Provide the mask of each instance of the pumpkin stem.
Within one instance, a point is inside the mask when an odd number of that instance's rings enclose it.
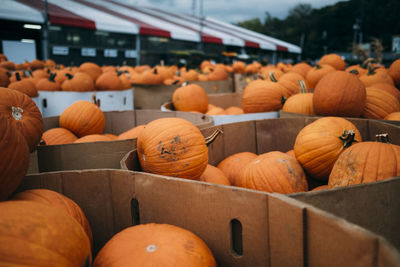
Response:
[[[17,81],[21,81],[20,73],[18,72],[14,73],[16,74],[16,79]]]
[[[356,69],[354,69],[350,71],[348,72],[355,75],[357,75],[359,74],[359,71]]]
[[[345,130],[343,134],[339,137],[342,141],[344,149],[345,148],[350,147],[354,141],[355,142],[357,141],[353,138],[355,138],[355,134],[354,130]]]
[[[99,108],[100,106],[100,99],[97,99],[96,94],[93,94],[92,97],[92,103],[98,106]]]
[[[74,76],[69,73],[66,73],[65,76],[67,76],[70,81],[73,77]]]
[[[307,89],[305,84],[303,80],[298,80],[298,81],[300,88],[300,93],[307,93]]]
[[[157,68],[154,68],[154,69],[153,73],[156,74],[158,74]]]
[[[284,105],[287,99],[287,97],[286,99],[283,95],[281,98],[281,102],[282,106]]]
[[[278,81],[275,77],[273,72],[269,72],[269,77],[272,82],[278,82]]]
[[[322,66],[318,64],[317,63],[316,68],[317,70],[322,69]]]
[[[380,134],[376,135],[376,141],[379,142],[386,143],[390,143],[390,141],[388,133],[382,133],[384,134]]]
[[[55,82],[56,73],[50,73],[49,81],[51,82]]]
[[[171,84],[176,85],[179,83],[179,79],[176,80]]]
[[[215,130],[210,136],[209,136],[205,138],[206,145],[208,146],[215,141],[216,137],[220,134],[223,134],[223,131],[220,129]]]
[[[368,76],[376,74],[375,70],[378,68],[374,68],[370,63],[368,66],[368,73],[367,74]]]

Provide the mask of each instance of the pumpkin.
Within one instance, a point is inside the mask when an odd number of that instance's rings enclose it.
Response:
[[[117,139],[119,140],[132,139],[137,138],[139,134],[144,128],[146,126],[142,125],[137,125],[139,126],[134,127],[131,129],[120,134]]]
[[[172,101],[174,106],[176,110],[181,111],[197,111],[203,113],[207,112],[208,102],[208,97],[204,89],[200,86],[196,84],[190,84],[190,85],[178,87],[174,92],[172,96]]]
[[[397,87],[400,88],[400,59],[398,59],[394,61],[389,68],[388,73],[393,80]]]
[[[178,76],[174,76],[173,78],[168,78],[163,81],[163,84],[166,85],[180,85],[184,83],[185,81],[182,77]]]
[[[314,90],[313,99],[314,110],[317,115],[328,115],[347,117],[359,117],[362,113],[365,107],[366,93],[365,87],[361,81],[355,75],[342,71],[335,71],[327,74],[320,80]]]
[[[0,115],[0,156],[2,160],[0,160],[0,201],[6,200],[19,185],[28,170],[29,164],[29,150],[25,139],[14,126],[10,119],[5,117],[1,112]]]
[[[220,67],[215,67],[215,68],[210,74],[209,72],[208,79],[210,81],[217,81],[224,80],[228,79],[228,74],[225,69],[226,68]]]
[[[44,141],[45,145],[54,145],[69,144],[75,142],[78,138],[70,131],[64,128],[54,128],[48,130],[44,132],[42,136],[42,140]]]
[[[344,186],[371,182],[383,180],[400,175],[400,146],[389,144],[387,139],[387,135],[377,135],[378,142],[363,142],[352,146],[340,155],[335,164],[329,177],[329,181],[328,186],[333,187]]]
[[[196,81],[198,80],[198,76],[199,74],[194,70],[190,70],[186,72],[182,72],[181,74],[182,78],[186,80],[187,81]]]
[[[152,224],[154,223],[129,227],[123,230],[111,238],[99,252],[94,262],[94,267],[139,266],[145,267],[150,266],[194,266],[215,267],[216,263],[211,251],[201,239],[191,232],[182,228],[176,226],[164,224]]]
[[[346,63],[345,62],[341,56],[337,54],[329,54],[322,56],[318,63],[318,65],[320,65],[324,64],[332,66],[334,69],[344,71],[346,67]]]
[[[319,186],[311,190],[312,191],[316,191],[328,189],[330,188],[329,185],[321,185],[323,186]]]
[[[73,75],[72,75],[68,73],[64,74],[69,78],[63,82],[61,87],[62,91],[94,91],[95,89],[95,85],[93,79],[87,74],[82,72],[78,72]]]
[[[105,72],[98,77],[95,84],[97,90],[102,91],[107,91],[107,90],[111,91],[115,91],[122,90],[123,86],[121,81],[116,72]]]
[[[206,67],[212,67],[213,65],[210,61],[206,60],[203,60],[200,65],[200,69],[202,70]]]
[[[216,115],[226,115],[225,110],[223,108],[219,107],[214,107],[216,108],[213,108],[207,111],[206,114],[207,115],[211,115],[209,116]]]
[[[281,70],[281,71],[285,73],[289,71],[291,68],[292,67],[291,64],[286,64],[282,62],[280,62],[277,64],[277,68]]]
[[[13,196],[12,200],[34,201],[35,202],[44,204],[49,205],[64,211],[77,221],[83,228],[92,244],[93,238],[91,229],[88,221],[85,215],[79,206],[71,199],[61,194],[51,190],[45,189],[31,189],[18,193]]]
[[[370,66],[367,73],[363,75],[361,75],[359,79],[360,79],[363,84],[367,87],[377,83],[387,83],[391,85],[394,85],[394,83],[391,77],[384,71],[379,71]]]
[[[389,114],[383,119],[385,120],[389,120],[400,121],[400,112],[394,112]]]
[[[118,136],[110,133],[107,133],[103,134],[103,135],[111,139],[112,140],[117,140],[118,138]]]
[[[22,80],[18,72],[16,75],[16,81],[9,84],[8,88],[16,90],[29,96],[30,97],[36,97],[38,96],[38,92],[35,85],[31,80],[25,79]]]
[[[98,142],[111,141],[113,140],[109,137],[105,135],[99,134],[93,134],[89,135],[85,135],[85,136],[80,138],[73,142],[76,143],[81,143]]]
[[[174,71],[170,68],[166,66],[157,66],[157,71],[162,78],[163,80],[172,78],[174,75]]]
[[[208,81],[208,75],[203,74],[199,74],[198,76],[198,80],[201,81]]]
[[[239,186],[252,189],[268,192],[287,194],[298,192],[307,191],[308,187],[305,174],[301,166],[294,158],[279,151],[273,151],[258,156],[245,166],[239,177]]]
[[[209,164],[207,164],[207,166],[205,170],[201,176],[200,176],[199,180],[205,182],[217,184],[226,185],[231,185],[231,184],[226,176],[220,169]]]
[[[304,78],[305,78],[309,70],[313,68],[308,64],[304,62],[301,62],[296,64],[289,70],[292,72],[298,73],[299,74]]]
[[[400,104],[396,97],[389,93],[377,88],[371,87],[367,87],[366,90],[367,94],[365,107],[362,116],[366,118],[375,119],[383,119],[391,113],[400,111]]]
[[[47,67],[51,69],[54,69],[56,67],[56,63],[55,61],[51,59],[47,59],[45,62],[45,67]]]
[[[328,73],[335,71],[335,68],[330,65],[318,65],[309,70],[309,71],[307,74],[306,79],[307,83],[310,88],[315,88],[320,79]]]
[[[251,63],[253,64],[249,64],[245,66],[245,73],[248,74],[253,74],[258,73],[260,69],[259,70],[259,65],[255,64]]]
[[[300,74],[292,72],[287,73],[283,74],[277,82],[281,85],[283,90],[282,93],[285,98],[287,98],[291,96],[300,92],[301,88],[300,83],[303,83],[306,90],[307,90],[307,84],[305,80]],[[274,82],[276,82],[274,75],[270,75],[270,79]]]
[[[227,115],[237,115],[244,114],[244,112],[242,108],[234,106],[232,106],[225,109],[226,116]]]
[[[0,265],[5,266],[26,266],[30,265],[43,266],[90,266],[91,262],[91,248],[89,239],[80,224],[70,216],[66,212],[51,206],[31,201],[8,201],[0,203],[0,213],[7,216],[0,216]]]
[[[51,71],[42,69],[38,69],[33,71],[31,76],[37,81],[41,79],[42,78],[49,78],[50,76],[50,72]]]
[[[11,71],[15,70],[15,64],[13,62],[9,61],[2,61],[4,62],[0,62],[0,67],[7,69],[7,70]]]
[[[48,78],[43,78],[37,81],[36,88],[40,91],[60,91],[61,87],[60,84],[55,81],[55,78],[56,74],[50,74],[50,77]]]
[[[105,126],[106,121],[103,113],[98,106],[87,101],[77,101],[71,105],[66,109],[62,113],[59,118],[59,123],[60,127],[66,128],[75,134],[79,137],[92,134],[99,134],[103,133]]]
[[[357,75],[359,77],[367,73],[368,70],[363,68],[359,65],[353,65],[348,67],[344,70],[347,72]]]
[[[56,75],[54,79],[57,83],[61,86],[65,80],[69,79],[69,77],[73,77],[73,73],[71,69],[67,68],[63,69],[58,71],[56,71]],[[65,75],[68,73],[70,75]]]
[[[9,78],[10,83],[13,83],[14,82],[23,80],[29,77],[29,75],[28,77],[25,71],[16,71],[14,72],[13,72]]]
[[[372,87],[380,89],[389,93],[396,97],[396,98],[400,103],[400,91],[394,86],[390,84],[386,83],[375,83],[377,84],[373,84],[369,87]]]
[[[288,151],[287,150],[286,154],[295,158],[296,158],[295,154],[293,149]]]
[[[169,176],[191,179],[195,180],[199,178],[207,166],[208,160],[208,151],[205,139],[198,128],[193,124],[185,119],[177,118],[161,118],[153,121],[147,124],[140,132],[137,139],[137,149],[138,155],[142,169],[147,172]]]
[[[0,71],[0,87],[7,87],[10,83],[10,78],[9,80],[10,73],[7,71]]]
[[[255,158],[257,157],[257,155],[251,152],[241,152],[229,156],[220,162],[217,166],[226,176],[231,184],[237,186],[238,184],[239,174],[242,169]]]
[[[264,81],[257,81],[257,80],[249,83],[245,88],[242,97],[242,108],[245,113],[251,113],[262,112],[275,111],[280,110],[282,106],[283,98],[282,92],[284,90],[280,84],[274,82]]]
[[[236,73],[244,73],[245,71],[245,64],[241,61],[237,61],[233,63],[232,68],[233,66],[233,71]]]
[[[42,117],[41,113],[35,103],[30,97],[25,94],[15,90],[0,87],[0,113],[4,115],[8,119],[12,122],[13,127],[15,127],[24,137],[31,152],[33,151],[40,141],[43,129],[43,124]]]
[[[82,64],[81,64],[79,68],[79,71],[88,74],[92,79],[95,82],[100,75],[102,74],[102,70],[97,64],[90,62],[86,62]]]
[[[163,84],[163,78],[158,72],[157,68],[155,68],[151,70],[151,69],[144,71],[142,75],[141,80],[143,84],[151,84],[155,85],[159,84]]]
[[[263,77],[266,79],[269,77],[273,76],[276,80],[279,80],[281,76],[285,75],[284,74],[280,69],[276,68],[263,68],[261,71]]]
[[[298,134],[295,141],[294,150],[297,161],[301,164],[305,171],[313,177],[319,180],[327,180],[335,162],[341,153],[355,142],[361,142],[362,140],[360,133],[356,127],[349,121],[345,119],[337,117],[325,117],[317,120],[303,128]]]
[[[32,70],[36,70],[45,68],[45,62],[44,62],[40,60],[36,59],[31,62],[30,63],[30,67]]]
[[[287,112],[300,114],[309,115],[315,115],[313,104],[313,93],[307,93],[304,87],[303,87],[300,92],[301,93],[290,96],[285,102],[282,108],[282,111]]]
[[[129,79],[129,72],[128,74],[123,72],[118,72],[118,76],[121,82],[121,88],[122,90],[126,89],[130,89],[132,86]]]

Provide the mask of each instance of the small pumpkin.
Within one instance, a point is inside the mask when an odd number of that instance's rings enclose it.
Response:
[[[383,119],[385,120],[389,120],[400,121],[400,112],[394,112],[389,114]]]
[[[366,118],[375,119],[383,119],[391,113],[400,111],[400,104],[396,97],[389,93],[377,88],[373,87],[367,87],[366,90],[367,94],[365,107],[362,116]]]
[[[330,65],[318,65],[309,70],[309,71],[307,74],[306,79],[307,83],[310,88],[314,88],[322,77],[331,72],[335,71],[335,68]]]
[[[288,98],[293,95],[298,94],[301,90],[300,82],[304,84],[304,87],[307,91],[307,83],[305,79],[299,74],[294,72],[289,72],[284,74],[277,81],[279,85],[281,85],[283,89],[282,93],[285,98]],[[276,82],[275,77],[274,75],[270,75],[270,77],[271,81]]]
[[[226,176],[232,185],[238,185],[239,174],[242,169],[249,163],[254,159],[258,156],[257,155],[251,152],[241,152],[229,156],[220,162],[217,166]]]
[[[225,110],[223,108],[219,107],[215,107],[211,109],[206,112],[206,115],[211,115],[209,116],[218,115],[226,115]]]
[[[144,71],[141,77],[141,82],[144,84],[153,84],[151,85],[163,84],[163,77],[158,73],[158,69],[156,68],[152,69],[151,71],[151,69]]]
[[[348,67],[344,70],[347,72],[354,74],[359,77],[367,73],[368,71],[368,70],[363,68],[359,65],[353,65]]]
[[[71,105],[66,109],[62,113],[59,118],[59,123],[60,127],[66,128],[75,134],[80,137],[91,134],[99,134],[103,133],[105,126],[106,121],[103,113],[100,108],[96,105],[87,101],[77,101]]]
[[[89,134],[91,135],[86,135],[80,138],[73,142],[76,143],[83,143],[96,142],[100,142],[111,141],[113,140],[109,137],[105,135],[99,134]]]
[[[92,79],[95,82],[99,76],[103,73],[101,68],[96,64],[91,62],[86,62],[82,64],[81,64],[79,68],[79,71],[88,74]]]
[[[9,80],[10,74],[8,71],[4,71],[3,68],[0,68],[0,87],[7,87],[10,83],[10,78]]]
[[[15,69],[15,64],[11,61],[3,61],[1,62],[0,63],[0,67],[4,68],[10,71],[16,70]]]
[[[182,78],[186,80],[187,81],[197,81],[198,79],[199,74],[194,70],[190,70],[186,72],[182,72],[181,74]]]
[[[176,110],[181,111],[197,111],[203,113],[207,112],[208,104],[208,97],[204,89],[200,86],[196,84],[189,84],[189,85],[178,87],[174,92],[172,96],[172,101],[174,106]]]
[[[99,252],[94,262],[94,267],[131,266],[193,266],[215,267],[216,263],[211,251],[201,239],[191,232],[182,228],[176,226],[164,224],[142,224],[124,229],[109,240],[103,248]]]
[[[146,126],[142,125],[137,125],[139,126],[136,126],[131,129],[120,134],[117,139],[119,140],[132,139],[137,138],[139,134],[144,128]]]
[[[227,115],[237,115],[244,114],[244,112],[242,108],[234,106],[231,106],[225,109],[226,116]]]
[[[201,176],[200,176],[199,180],[202,181],[210,183],[225,185],[231,185],[230,181],[228,179],[225,175],[220,169],[209,164],[207,164],[207,166],[205,170]]]
[[[60,84],[55,81],[55,77],[56,75],[55,73],[51,73],[49,78],[43,78],[37,81],[36,88],[40,91],[60,91],[61,87]]]
[[[287,112],[300,114],[309,115],[315,115],[313,103],[313,93],[307,93],[305,88],[304,85],[299,94],[296,94],[289,97],[285,102],[282,108],[282,111]]]
[[[283,101],[283,97],[282,92],[284,90],[280,84],[273,82],[256,80],[249,83],[245,88],[242,97],[242,108],[245,113],[252,113],[261,112],[276,111],[282,108]]]
[[[377,83],[387,83],[391,85],[394,85],[394,83],[391,77],[384,71],[379,71],[376,69],[370,66],[369,65],[368,72],[365,74],[360,76],[360,78],[359,78],[363,84],[367,87]]]
[[[42,140],[44,141],[45,145],[56,145],[69,144],[75,142],[78,138],[72,132],[67,129],[63,128],[54,128],[48,130],[44,132],[42,136]]]
[[[97,90],[102,91],[115,91],[122,90],[123,86],[121,81],[116,72],[105,72],[98,77],[95,84]]]
[[[36,59],[31,62],[30,63],[30,67],[32,70],[36,70],[45,68],[45,62],[44,62],[41,60]]]
[[[296,64],[289,70],[292,72],[293,72],[300,74],[304,79],[307,75],[308,71],[312,69],[312,68],[309,64],[304,62],[301,62]]]
[[[73,75],[66,73],[64,74],[69,78],[63,82],[61,87],[62,91],[94,91],[95,89],[95,85],[93,79],[87,74],[82,72],[78,72]]]
[[[345,119],[337,117],[323,117],[304,127],[298,134],[295,141],[294,150],[296,158],[308,174],[319,180],[327,180],[335,162],[341,153],[355,142],[361,142],[362,140],[360,133],[356,127],[349,121]]]
[[[25,79],[21,79],[20,74],[18,73],[16,73],[16,81],[9,84],[8,88],[16,90],[25,94],[29,96],[30,97],[36,97],[38,96],[38,92],[35,85],[31,80]]]
[[[240,61],[237,61],[233,63],[232,68],[233,66],[233,71],[236,73],[244,73],[245,71],[245,66],[244,62]]]
[[[320,65],[324,64],[332,66],[334,69],[344,71],[346,67],[346,63],[345,62],[341,56],[337,54],[329,54],[322,56],[318,63],[318,65]]]
[[[389,68],[388,73],[393,80],[395,84],[399,89],[400,87],[400,59],[398,59],[394,61]]]
[[[273,151],[258,156],[248,164],[244,168],[239,177],[239,185],[242,187],[268,192],[287,194],[298,192],[307,191],[308,187],[305,174],[301,166],[294,158],[279,151]]]
[[[226,71],[224,67],[215,67],[215,68],[210,74],[209,72],[208,79],[210,81],[217,81],[224,80],[228,79],[228,73]]]

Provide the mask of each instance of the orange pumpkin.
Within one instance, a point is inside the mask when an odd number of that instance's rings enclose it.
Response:
[[[304,127],[297,135],[294,147],[295,156],[306,172],[314,178],[321,180],[327,180],[335,162],[341,153],[355,142],[361,142],[362,140],[360,133],[356,127],[349,121],[345,119],[337,117],[323,117]]]
[[[286,154],[295,158],[296,158],[295,154],[293,149],[288,151],[287,150]]]
[[[228,79],[228,74],[225,69],[226,68],[220,67],[215,67],[215,69],[210,73],[209,73],[208,77],[207,77],[209,81],[217,81],[224,80]]]
[[[45,189],[31,189],[19,193],[13,196],[12,200],[34,201],[35,202],[44,204],[49,205],[64,211],[77,221],[83,228],[92,244],[93,238],[91,229],[88,221],[85,215],[80,207],[71,199],[61,194],[51,190]]]
[[[282,111],[287,112],[300,114],[309,115],[315,115],[313,104],[313,93],[306,93],[306,91],[304,87],[299,94],[296,94],[289,97],[285,102],[282,108]]]
[[[207,111],[206,114],[207,115],[211,115],[209,116],[216,115],[226,115],[225,111],[224,109],[219,107],[214,107],[216,108],[213,108]]]
[[[73,73],[71,69],[67,68],[63,69],[58,71],[56,71],[56,75],[54,79],[60,86],[62,85],[64,81],[65,81],[70,78],[69,77],[73,76]],[[65,75],[68,73],[70,75]]]
[[[137,143],[137,149],[138,155],[142,169],[147,172],[169,176],[193,179],[198,179],[204,171],[208,162],[208,149],[204,138],[199,129],[193,124],[185,119],[177,118],[161,118],[153,121],[147,124],[138,136]]]
[[[304,79],[307,75],[308,71],[312,69],[312,67],[308,64],[304,62],[301,62],[296,64],[289,70],[292,72],[293,72],[300,74]]]
[[[208,102],[208,97],[204,89],[200,86],[196,84],[192,84],[180,87],[175,90],[172,96],[172,101],[174,106],[176,110],[181,111],[197,111],[203,113],[207,112]]]
[[[51,74],[49,78],[42,78],[37,82],[36,87],[39,91],[60,91],[61,88],[60,84],[55,81],[55,78],[56,74]]]
[[[318,65],[314,67],[307,73],[306,79],[307,83],[310,88],[314,88],[322,77],[331,72],[335,71],[335,68],[330,65]]]
[[[276,111],[281,109],[283,100],[283,96],[282,94],[283,90],[282,86],[278,83],[266,81],[257,81],[250,82],[245,88],[242,97],[242,108],[245,113],[252,113],[261,112]]]
[[[64,128],[54,128],[48,130],[44,132],[42,136],[42,140],[44,141],[45,145],[55,145],[68,144],[72,143],[78,139],[72,132]]]
[[[373,68],[374,67],[369,67],[368,72],[365,74],[360,76],[360,79],[363,84],[367,87],[377,83],[387,83],[391,85],[394,85],[394,83],[391,77],[384,71],[379,71]]]
[[[30,67],[32,70],[36,70],[45,68],[45,62],[44,62],[41,60],[36,59],[31,62],[30,63]]]
[[[226,116],[227,115],[237,115],[244,114],[244,112],[242,108],[234,106],[232,106],[225,109]]]
[[[239,174],[242,169],[249,163],[254,159],[258,156],[257,155],[253,153],[249,152],[242,152],[231,155],[220,162],[217,166],[226,176],[232,185],[238,185]]]
[[[378,142],[363,142],[352,146],[341,154],[335,164],[329,177],[329,186],[334,187],[351,185],[371,182],[383,180],[400,175],[400,146],[394,145],[387,143],[387,139],[383,136],[382,140]]]
[[[135,127],[134,127],[131,129],[120,134],[117,139],[119,140],[132,139],[137,138],[140,132],[144,129],[145,125],[139,125]]]
[[[301,166],[294,158],[279,151],[273,151],[258,156],[247,165],[239,175],[239,185],[242,187],[268,192],[273,192],[285,194],[307,191],[308,187],[305,174]]]
[[[319,186],[311,190],[312,191],[316,191],[328,189],[330,188],[329,185],[321,185],[323,186]]]
[[[141,82],[144,84],[162,84],[164,79],[163,78],[158,72],[157,68],[152,69],[154,70],[149,69],[149,70],[144,71],[141,77]]]
[[[9,61],[2,61],[4,62],[0,62],[0,67],[7,69],[7,70],[11,71],[15,70],[15,64],[13,62]]]
[[[320,65],[324,64],[332,66],[335,69],[344,71],[346,67],[346,63],[345,62],[341,56],[337,54],[329,54],[322,56],[318,63],[318,65]]]
[[[282,93],[285,98],[289,98],[291,96],[300,92],[301,88],[300,82],[301,83],[303,83],[306,90],[307,90],[307,84],[305,80],[300,74],[293,72],[283,74],[279,79],[278,82],[282,87],[283,89]],[[270,78],[272,81],[276,81],[274,79],[275,77],[271,75]]]
[[[394,112],[389,114],[383,119],[385,120],[389,120],[400,121],[400,112]]]
[[[107,133],[103,134],[103,135],[111,139],[112,140],[117,140],[118,138],[118,136],[110,133]]]
[[[29,150],[25,139],[13,125],[11,119],[7,118],[0,112],[0,156],[2,160],[0,160],[0,201],[6,200],[19,185],[28,170],[29,164]]]
[[[122,90],[126,89],[130,89],[132,86],[130,82],[128,74],[127,74],[123,72],[118,72],[118,76],[121,82],[121,88]]]
[[[365,87],[361,81],[355,75],[342,71],[335,71],[327,74],[320,80],[314,90],[313,99],[314,110],[317,115],[328,115],[348,117],[359,117],[362,113],[365,107],[366,93]]]
[[[86,136],[80,138],[73,142],[76,143],[81,143],[98,142],[111,141],[113,140],[109,137],[105,135],[99,134],[92,134],[88,135],[84,135]]]
[[[3,266],[22,266],[26,265],[47,266],[90,266],[91,262],[91,248],[89,239],[85,232],[79,223],[64,211],[51,206],[31,201],[6,201],[0,203],[0,214],[5,214],[8,216],[0,216],[0,247],[2,263]]]
[[[388,73],[393,80],[397,87],[400,88],[400,59],[396,59],[391,65],[388,71]]]
[[[380,89],[389,93],[396,97],[396,98],[400,103],[400,91],[394,86],[390,84],[386,83],[375,83],[377,84],[373,84],[369,87],[372,87]]]
[[[122,90],[123,86],[121,81],[116,72],[105,72],[98,77],[95,84],[97,90],[102,91],[115,91]]]
[[[209,164],[208,164],[205,170],[201,176],[200,176],[199,180],[202,181],[210,183],[225,185],[231,185],[231,184],[228,179],[225,175],[220,169]]]
[[[198,80],[198,76],[199,74],[194,70],[190,70],[186,72],[182,72],[181,74],[182,78],[186,80],[187,81],[196,81]]]
[[[16,81],[9,84],[8,88],[16,90],[25,94],[31,97],[36,97],[38,96],[38,92],[35,85],[31,80],[25,79],[22,80],[18,72],[16,75]]]
[[[64,74],[69,78],[63,82],[61,88],[64,91],[94,91],[95,89],[95,85],[93,79],[88,74],[81,72],[79,72],[72,75],[68,73]]]
[[[400,104],[396,97],[389,93],[377,88],[371,87],[367,87],[366,90],[367,94],[365,107],[362,116],[366,118],[375,119],[383,119],[391,113],[400,111]]]
[[[59,123],[60,127],[66,128],[80,137],[91,134],[99,134],[103,133],[106,123],[104,114],[98,106],[87,101],[77,101],[71,105],[66,109],[62,113],[59,118]]]
[[[244,73],[245,71],[245,64],[241,61],[237,61],[233,63],[232,68],[233,66],[233,71],[236,73]]]
[[[90,62],[86,62],[82,64],[81,64],[79,68],[79,71],[88,74],[92,79],[95,82],[100,75],[102,74],[102,70],[97,64]]]
[[[40,141],[43,129],[43,124],[42,117],[41,113],[36,105],[29,96],[25,94],[15,90],[0,87],[0,113],[12,122],[13,127],[15,127],[24,137],[28,145],[30,151],[33,151]]]
[[[99,252],[94,262],[94,267],[121,266],[140,266],[144,267],[157,266],[194,266],[215,267],[216,263],[211,251],[203,241],[191,232],[182,228],[176,226],[164,224],[145,224],[126,228],[122,231],[111,238]]]
[[[9,80],[10,74],[8,71],[4,71],[4,69],[2,68],[0,68],[0,87],[7,87],[10,83],[10,78]]]

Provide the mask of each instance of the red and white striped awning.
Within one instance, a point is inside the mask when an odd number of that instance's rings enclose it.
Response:
[[[214,43],[242,47],[254,47],[274,51],[287,51],[293,53],[300,53],[301,49],[299,47],[277,39],[233,25],[209,18],[201,20],[197,16],[172,13],[154,8],[139,7],[121,3],[115,0],[48,0],[49,23],[53,25],[72,26],[111,32],[147,35],[171,38],[184,41]],[[0,19],[6,19],[39,23],[44,24],[45,0],[2,0],[0,7]]]

